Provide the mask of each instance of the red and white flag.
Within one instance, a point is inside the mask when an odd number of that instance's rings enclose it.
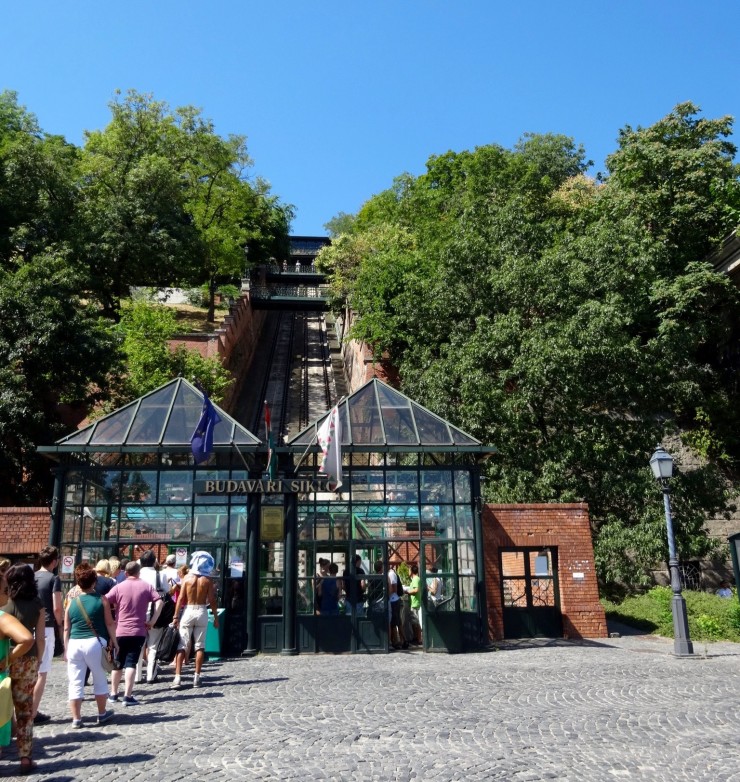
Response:
[[[324,473],[336,484],[335,490],[342,486],[342,479],[341,428],[338,405],[335,405],[319,429],[317,435],[317,439],[323,454],[323,460],[319,470]]]

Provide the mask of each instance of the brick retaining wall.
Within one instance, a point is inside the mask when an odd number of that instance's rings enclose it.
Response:
[[[49,543],[51,520],[49,508],[45,507],[10,507],[0,507],[0,555],[13,559],[20,557],[34,557],[39,551]]]

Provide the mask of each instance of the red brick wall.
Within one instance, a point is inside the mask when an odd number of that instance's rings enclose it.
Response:
[[[237,399],[255,351],[258,346],[262,329],[266,316],[266,311],[252,309],[248,294],[243,294],[230,309],[229,314],[224,318],[222,327],[209,334],[194,334],[180,335],[169,342],[173,349],[179,345],[184,345],[187,349],[197,351],[205,358],[219,357],[223,365],[232,372],[235,378],[229,393],[221,405],[227,412],[232,412],[234,401]]]
[[[557,547],[560,601],[563,623],[563,635],[567,638],[595,638],[608,636],[604,611],[599,601],[589,518],[587,504],[580,504],[485,505],[483,509],[483,528],[485,563],[485,577],[488,612],[489,635],[496,640],[504,637],[502,615],[501,578],[499,563],[499,547]],[[583,573],[583,579],[573,579],[573,573]]]
[[[50,510],[46,507],[0,507],[0,556],[5,556],[12,559],[21,556],[34,556],[49,543],[51,520]]]

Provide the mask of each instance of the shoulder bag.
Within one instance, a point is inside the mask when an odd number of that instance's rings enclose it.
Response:
[[[115,670],[119,670],[121,666],[120,662],[116,659],[109,644],[104,644],[89,617],[79,596],[75,600],[83,615],[86,622],[95,635],[101,647],[101,661],[103,669],[107,672]]]

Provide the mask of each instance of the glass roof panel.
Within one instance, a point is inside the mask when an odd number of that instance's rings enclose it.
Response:
[[[456,445],[480,445],[479,441],[467,435],[452,425],[449,425],[454,441]]]
[[[62,439],[58,442],[66,444],[74,444],[85,445],[93,430],[94,424],[82,429]]]
[[[203,401],[193,388],[186,384],[180,383],[165,432],[162,440],[163,444],[180,444],[189,442],[198,423],[203,405]],[[221,427],[217,426],[214,434]]]
[[[427,411],[417,404],[412,403],[412,407],[421,443],[425,445],[451,445],[453,444],[449,431],[445,422]]]
[[[191,384],[180,377],[172,381],[83,429],[57,441],[56,445],[74,450],[77,446],[80,452],[88,452],[95,447],[119,447],[123,449],[146,450],[147,446],[189,446],[191,438],[200,418],[203,404],[203,395]],[[232,441],[241,446],[253,446],[261,444],[259,439],[238,423],[220,408],[215,405],[221,420],[214,430],[214,445],[229,445]]]
[[[368,383],[354,394],[350,396],[345,404],[349,405],[349,414],[351,430],[352,445],[376,445],[383,444],[385,440],[381,424],[380,412],[376,400],[374,384]]]
[[[417,445],[419,440],[415,429],[410,400],[406,397],[387,386],[378,383],[376,387],[382,415],[386,438],[386,442],[390,445]]]
[[[127,445],[159,443],[167,416],[170,409],[175,388],[175,384],[169,384],[142,398],[126,443]]]
[[[102,445],[114,444],[121,441],[124,437],[128,429],[136,409],[136,404],[132,404],[121,410],[115,412],[97,422],[93,435],[90,441],[91,444]],[[67,443],[75,441],[71,439],[66,441]]]
[[[376,378],[373,378],[339,405],[343,445],[362,446],[397,446],[407,448],[417,446],[425,449],[442,446],[480,447],[480,442],[471,437]],[[307,446],[315,442],[317,430],[326,418],[328,412],[289,442],[289,445]],[[348,426],[348,416],[351,424],[351,432]]]

